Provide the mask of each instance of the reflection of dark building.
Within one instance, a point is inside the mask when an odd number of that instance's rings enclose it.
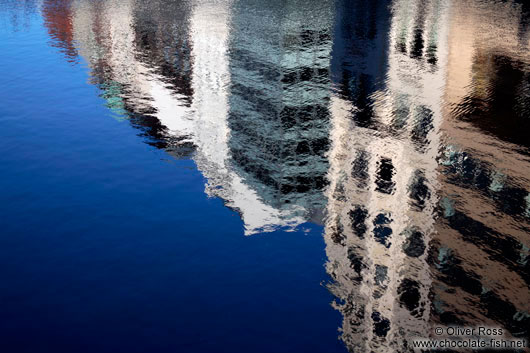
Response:
[[[263,2],[241,2],[234,3],[230,56],[231,86],[229,124],[231,135],[229,144],[234,165],[248,183],[252,184],[267,203],[279,208],[302,207],[310,212],[321,211],[324,207],[323,189],[326,184],[327,161],[326,154],[329,147],[329,55],[332,43],[330,29],[332,18],[331,5],[328,1],[320,2],[315,1],[303,2],[294,1],[269,3]],[[311,13],[313,18],[306,20]]]
[[[489,134],[493,135],[502,140],[522,146],[527,150],[530,146],[526,132],[530,127],[528,117],[530,113],[530,36],[528,32],[530,15],[527,4],[516,1],[510,1],[505,5],[475,3],[469,0],[455,6],[466,13],[467,17],[456,14],[452,30],[458,38],[452,38],[449,77],[449,84],[452,89],[447,98],[452,110],[451,117],[463,123],[470,123]],[[481,20],[486,17],[498,24],[493,28]]]
[[[483,51],[479,48],[475,54],[473,74],[475,83],[467,95],[454,108],[454,114],[456,118],[470,122],[481,129],[497,136],[501,139],[530,148],[530,140],[527,133],[530,129],[530,79],[530,62],[526,62],[501,54],[496,53],[494,48]]]

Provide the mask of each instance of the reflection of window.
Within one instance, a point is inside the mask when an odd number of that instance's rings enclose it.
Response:
[[[409,188],[409,196],[412,202],[412,205],[421,210],[425,207],[425,201],[429,199],[431,194],[430,193],[429,188],[427,184],[427,180],[423,172],[419,170],[416,170]]]
[[[379,312],[373,312],[372,314],[372,318],[374,325],[373,331],[377,336],[381,337],[385,337],[390,329],[390,321],[382,316]]]
[[[391,159],[385,158],[381,158],[378,164],[376,184],[377,185],[376,190],[383,193],[390,194],[392,193],[395,184],[392,179],[394,172],[394,168]]]
[[[391,222],[390,215],[382,213],[379,213],[373,221],[374,226],[373,233],[376,241],[384,245],[389,248],[391,244],[390,239],[391,234],[392,236],[392,229],[388,226]]]
[[[412,131],[412,137],[415,142],[417,142],[420,146],[428,143],[427,137],[428,133],[433,129],[433,112],[428,108],[424,106],[420,106],[415,109],[414,115],[414,125]]]
[[[366,223],[365,223],[368,216],[368,211],[364,207],[360,206],[356,206],[354,209],[349,212],[350,219],[352,227],[353,232],[360,238],[364,238],[364,235],[367,229]]]
[[[368,173],[369,153],[361,150],[357,152],[357,154],[352,166],[352,177],[356,179],[359,182],[357,183],[358,187],[362,188],[366,186],[366,181],[368,178]]]
[[[421,295],[420,292],[420,285],[417,281],[406,278],[400,283],[398,290],[399,298],[401,305],[408,309],[411,313],[411,314],[419,316],[424,312],[420,306]]]
[[[410,103],[408,97],[408,95],[404,94],[399,94],[396,98],[394,103],[395,105],[393,110],[393,114],[392,127],[396,129],[396,130],[400,130],[404,128],[406,124],[409,117],[410,111]]]
[[[426,247],[424,240],[424,235],[419,231],[415,229],[407,229],[400,235],[406,238],[403,244],[402,248],[406,255],[410,257],[418,257],[424,254]]]

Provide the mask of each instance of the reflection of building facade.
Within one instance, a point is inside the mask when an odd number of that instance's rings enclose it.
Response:
[[[152,13],[153,3],[143,8],[141,3],[126,1],[95,3],[77,1],[74,19],[74,31],[81,55],[89,62],[109,107],[121,115],[125,114],[148,133],[156,144],[176,156],[193,151],[194,160],[208,181],[206,190],[210,196],[222,196],[229,206],[240,211],[248,233],[279,222],[276,210],[263,204],[254,191],[248,188],[228,166],[227,129],[226,125],[227,103],[227,88],[229,77],[226,54],[229,22],[228,3],[201,3],[194,7],[174,2],[169,3],[161,2],[155,7],[159,13]]]
[[[328,109],[329,95],[329,59],[331,48],[332,3],[328,1],[247,2],[239,1],[234,3],[230,59],[231,86],[229,122],[231,134],[229,143],[234,166],[249,184],[253,185],[267,203],[289,214],[301,209],[304,217],[309,217],[319,222],[325,201],[322,192],[326,184],[329,117]]]
[[[530,75],[530,37],[528,31],[529,12],[523,3],[515,1],[489,3],[474,1],[454,2],[450,24],[449,50],[443,130],[445,142],[440,161],[441,216],[436,225],[438,235],[431,249],[433,271],[436,275],[434,315],[445,324],[459,324],[503,326],[514,336],[527,337],[530,324],[530,254],[529,250],[530,216],[530,163],[522,157],[522,149],[528,148],[528,110],[530,106],[530,93],[528,86]]]
[[[427,260],[429,243],[433,233],[436,204],[437,155],[440,141],[438,132],[441,121],[442,91],[444,75],[447,11],[438,1],[397,1],[393,3],[359,1],[354,4],[343,3],[341,23],[337,23],[333,56],[337,94],[331,101],[333,120],[328,215],[325,236],[329,261],[327,267],[333,281],[329,286],[338,299],[335,305],[343,314],[342,338],[350,350],[362,352],[407,351],[407,340],[414,336],[428,337],[430,312],[429,295],[432,281]]]
[[[342,338],[351,351],[408,351],[407,339],[430,336],[430,324],[503,326],[512,336],[526,337],[530,320],[529,275],[530,245],[526,236],[530,230],[529,164],[521,160],[521,149],[528,145],[521,137],[526,131],[506,131],[515,127],[523,128],[527,122],[521,120],[530,106],[527,86],[529,70],[528,32],[525,28],[524,7],[516,3],[494,5],[471,1],[452,5],[450,17],[446,2],[392,2],[390,30],[386,31],[389,13],[385,5],[360,1],[353,7],[346,6],[335,31],[332,73],[338,94],[331,99],[333,118],[329,198],[326,232],[328,271],[333,279],[330,289],[338,297],[335,305],[344,315]],[[494,16],[496,35],[479,19]],[[503,126],[498,119],[509,119]]]

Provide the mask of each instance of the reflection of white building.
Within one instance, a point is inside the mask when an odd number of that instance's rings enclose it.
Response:
[[[340,92],[351,91],[351,101],[345,94],[333,96],[331,105],[333,120],[329,178],[331,183],[328,192],[328,216],[325,235],[328,259],[327,269],[334,281],[329,287],[339,300],[334,305],[344,314],[342,337],[349,349],[356,351],[394,352],[406,350],[406,341],[414,336],[428,337],[430,309],[428,296],[431,280],[426,260],[429,241],[434,229],[437,181],[437,166],[436,158],[440,143],[439,132],[445,72],[448,12],[441,1],[404,1],[394,1],[391,11],[390,29],[385,31],[383,17],[377,36],[367,43],[360,61],[367,57],[385,61],[388,67],[386,72],[379,72],[383,82],[372,85],[373,91],[369,91],[365,82],[377,81],[376,77],[363,78],[364,82],[358,83],[363,74],[373,75],[368,64],[366,73],[348,75],[350,86]],[[387,45],[378,45],[386,36],[388,41]],[[355,102],[369,102],[361,107]],[[345,74],[334,73],[335,78]]]
[[[234,20],[230,12],[231,1],[203,1],[175,12],[188,18],[178,18],[179,26],[187,25],[187,44],[192,67],[189,71],[190,89],[177,89],[158,71],[158,62],[152,63],[148,60],[156,55],[152,53],[144,54],[147,49],[141,48],[142,36],[142,16],[146,16],[134,1],[109,1],[102,3],[95,3],[78,0],[73,5],[74,36],[81,55],[88,62],[104,91],[109,106],[119,114],[129,110],[151,114],[166,128],[169,136],[182,144],[192,144],[194,148],[194,161],[207,180],[206,191],[208,195],[222,197],[228,206],[239,211],[245,224],[246,234],[270,230],[279,227],[294,227],[310,217],[314,201],[307,203],[300,202],[284,207],[270,201],[267,191],[250,177],[241,178],[242,171],[234,171],[232,160],[235,141],[241,142],[241,134],[234,136],[229,129],[229,112],[234,110],[235,102],[229,102],[229,95],[234,88],[233,80],[234,68],[229,65],[230,27]],[[316,51],[303,51],[301,46],[281,51],[282,64],[293,71],[301,65],[298,60],[305,60],[301,66],[317,65],[309,69],[325,74],[326,64],[315,60]],[[294,21],[289,19],[284,22],[294,24],[300,28],[278,28],[280,37],[292,32],[302,34],[303,18]],[[295,88],[284,92],[282,84],[270,88],[273,95],[294,94]],[[307,97],[310,105],[321,101],[320,90]],[[327,131],[325,121],[320,129],[325,139]],[[156,32],[150,35],[158,40],[162,33]],[[310,136],[291,136],[295,139],[309,139]],[[276,20],[281,20],[282,12],[275,12]],[[294,166],[287,165],[283,173],[288,173]],[[298,91],[303,93],[303,87],[299,83]],[[284,168],[282,164],[268,168]],[[271,65],[283,65],[272,60]],[[300,95],[291,98],[294,103]],[[249,152],[256,146],[247,146]],[[164,30],[172,28],[170,22]],[[188,90],[193,96],[185,95]],[[282,138],[289,138],[287,132]],[[320,173],[325,176],[325,168]],[[329,26],[329,20],[323,24]]]

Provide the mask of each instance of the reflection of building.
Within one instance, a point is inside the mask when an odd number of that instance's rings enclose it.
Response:
[[[61,34],[66,44],[75,42],[77,51],[89,64],[92,70],[92,79],[102,90],[107,106],[119,116],[125,116],[137,127],[143,130],[149,142],[176,156],[191,154],[207,180],[206,193],[223,198],[228,206],[240,211],[248,234],[281,226],[293,227],[308,219],[319,220],[318,214],[324,208],[321,190],[325,186],[328,114],[327,105],[329,53],[331,42],[329,34],[330,14],[311,25],[304,24],[305,17],[313,8],[306,3],[307,13],[286,3],[269,12],[269,20],[283,24],[270,29],[282,45],[278,46],[271,42],[262,56],[256,51],[267,42],[253,42],[244,29],[250,19],[245,11],[247,5],[235,4],[236,17],[231,12],[232,1],[217,2],[203,1],[191,5],[183,2],[149,2],[120,1],[92,2],[71,0],[68,4],[68,28]],[[228,54],[247,50],[247,54],[232,57]],[[260,87],[253,79],[264,85],[263,96],[259,97]],[[260,127],[252,130],[251,125],[260,122]],[[320,3],[323,14],[327,7]],[[264,65],[256,68],[258,61]],[[229,34],[230,25],[235,29]]]
[[[528,238],[530,231],[530,164],[520,151],[528,148],[528,115],[530,107],[530,93],[528,86],[530,75],[530,37],[528,31],[528,8],[517,2],[493,2],[463,1],[454,3],[450,24],[449,51],[447,71],[446,106],[442,128],[445,136],[445,145],[441,152],[441,219],[436,225],[438,235],[431,249],[433,271],[436,275],[435,315],[444,323],[486,324],[505,327],[514,335],[527,336],[530,320],[530,295],[528,289],[530,282],[530,242]]]
[[[528,334],[529,311],[530,254],[527,236],[530,231],[529,164],[521,159],[521,148],[527,147],[521,136],[527,130],[513,131],[516,125],[523,127],[528,123],[521,120],[530,106],[527,84],[529,72],[528,30],[524,30],[523,8],[515,3],[495,5],[472,1],[452,5],[450,17],[445,1],[414,2],[395,1],[389,12],[384,4],[359,1],[353,7],[346,7],[335,31],[332,72],[337,92],[331,103],[333,119],[328,214],[326,233],[328,271],[333,279],[329,289],[338,297],[334,305],[344,314],[342,338],[351,351],[408,351],[407,339],[430,336],[430,325],[436,323],[470,326],[485,325],[506,328],[510,335],[523,337]],[[479,19],[494,16],[496,35]]]
[[[228,166],[228,149],[226,143],[228,132],[226,125],[227,103],[227,86],[230,80],[226,58],[229,20],[228,3],[203,3],[190,7],[174,2],[169,3],[161,2],[156,7],[151,3],[144,9],[141,4],[130,1],[110,1],[103,3],[94,3],[79,1],[75,3],[74,30],[80,53],[90,64],[109,107],[119,114],[126,114],[134,124],[145,130],[152,143],[177,156],[192,152],[198,167],[208,180],[207,191],[210,196],[222,196],[229,206],[239,210],[249,233],[268,225],[280,223],[276,210],[263,204],[254,191],[248,188]],[[158,8],[157,14],[151,11]]]
[[[407,339],[415,336],[428,337],[430,312],[429,295],[432,281],[427,260],[429,243],[433,234],[436,205],[437,171],[436,156],[438,152],[444,75],[447,11],[438,1],[418,1],[397,1],[393,3],[361,1],[342,4],[342,19],[336,25],[333,53],[337,95],[332,98],[331,108],[333,119],[330,178],[331,184],[328,193],[328,215],[325,236],[329,261],[327,267],[333,281],[329,288],[338,297],[335,306],[343,313],[342,338],[351,351],[407,351]]]
[[[43,17],[47,25],[48,33],[53,40],[53,44],[62,49],[66,57],[71,61],[75,61],[77,54],[73,41],[73,31],[71,17],[71,2],[73,1],[67,0],[58,1],[52,0],[45,0],[42,5],[42,11]]]
[[[234,3],[230,57],[231,88],[229,122],[231,133],[229,145],[234,166],[249,185],[253,185],[265,202],[286,212],[302,210],[305,217],[311,217],[319,223],[325,200],[321,192],[325,186],[328,164],[326,154],[329,143],[329,59],[331,48],[332,3],[328,1],[247,2],[239,1]]]

